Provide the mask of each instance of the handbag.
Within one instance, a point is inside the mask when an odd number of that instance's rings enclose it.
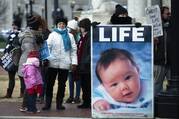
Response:
[[[16,70],[16,66],[13,61],[12,56],[12,52],[8,52],[10,53],[6,52],[0,59],[0,63],[1,67],[7,71],[15,71]]]

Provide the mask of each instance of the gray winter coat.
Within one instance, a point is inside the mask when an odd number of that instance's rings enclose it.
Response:
[[[21,72],[24,63],[26,62],[27,58],[28,55],[31,50],[39,50],[39,46],[36,42],[35,40],[35,36],[40,35],[42,34],[40,33],[42,32],[38,31],[28,29],[26,30],[20,34],[19,35],[20,38],[19,41],[21,45],[21,53],[22,53],[20,58],[18,70],[18,75],[22,77],[23,77],[23,75],[22,70]]]

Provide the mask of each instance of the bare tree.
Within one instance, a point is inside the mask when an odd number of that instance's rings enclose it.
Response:
[[[0,0],[0,20],[4,20],[5,18],[5,13],[7,9],[8,5],[6,0]]]

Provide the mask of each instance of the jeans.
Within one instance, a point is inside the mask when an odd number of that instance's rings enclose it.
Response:
[[[74,80],[72,72],[69,72],[68,76],[69,78],[69,89],[70,97],[73,98],[74,96],[74,83],[76,84],[76,96],[75,97],[78,97],[79,99],[80,95],[81,85],[81,80],[74,81]]]
[[[170,71],[169,67],[162,65],[154,65],[154,80],[155,86],[154,84],[155,88],[155,94],[154,92],[155,96],[163,90],[163,83],[165,79],[169,79],[170,77]]]
[[[36,106],[36,102],[37,94],[33,94],[31,95],[27,94],[27,107],[28,111],[32,112],[36,112],[37,110]]]

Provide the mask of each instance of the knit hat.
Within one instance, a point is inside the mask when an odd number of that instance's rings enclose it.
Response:
[[[67,25],[68,20],[66,19],[68,18],[57,18],[56,21],[56,25],[61,22],[65,23]]]
[[[118,15],[128,13],[127,9],[126,9],[122,6],[119,4],[118,4],[114,7],[116,8],[115,13],[116,14]]]
[[[40,16],[36,16],[30,15],[32,16],[28,16],[27,19],[27,26],[34,30],[38,30],[38,29],[41,24],[41,17]]]
[[[73,19],[73,20],[68,21],[68,27],[74,30],[77,30],[78,28],[78,22],[77,21]]]
[[[32,64],[38,67],[40,63],[39,60],[39,53],[40,52],[33,50],[29,52],[27,59],[26,64]]]
[[[91,23],[90,19],[86,18],[82,19],[79,23],[79,27],[85,28],[86,31],[90,31]]]

